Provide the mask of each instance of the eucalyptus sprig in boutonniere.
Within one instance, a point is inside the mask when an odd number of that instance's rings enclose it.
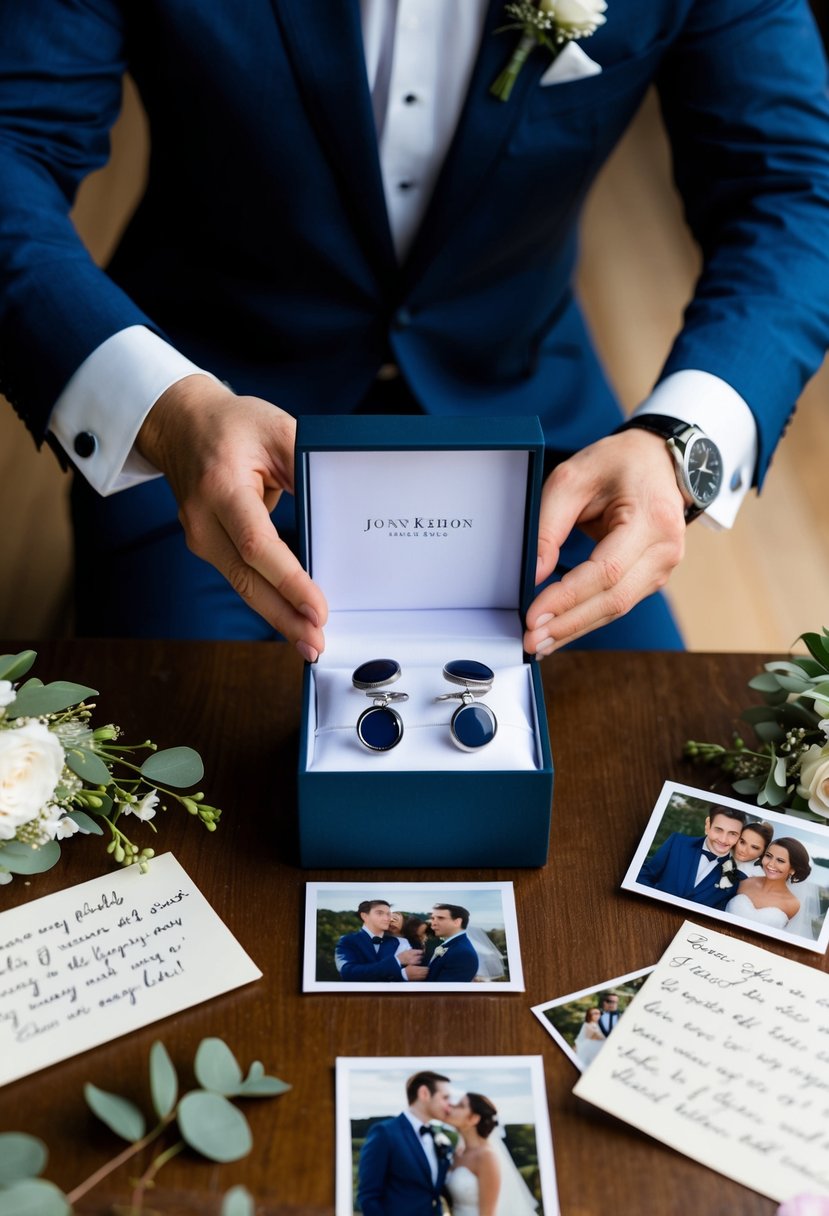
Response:
[[[588,37],[601,25],[605,23],[606,0],[518,0],[505,6],[505,12],[516,20],[499,28],[497,33],[513,30],[520,31],[521,37],[507,66],[491,85],[490,92],[502,101],[507,101],[520,71],[535,46],[544,46],[554,59],[568,42]]]
[[[107,851],[119,865],[137,864],[143,872],[155,851],[132,842],[133,824],[157,831],[152,821],[165,800],[177,801],[185,811],[202,822],[208,832],[215,830],[222,811],[208,804],[200,791],[187,794],[177,792],[200,782],[204,770],[199,754],[187,746],[160,750],[150,739],[131,744],[120,741],[121,729],[114,725],[92,726],[95,689],[61,680],[46,684],[33,676],[20,683],[37,658],[34,650],[0,656],[0,884],[10,882],[14,873],[29,875],[49,870],[61,857],[60,841],[79,835],[108,836]],[[138,753],[150,752],[143,761]]]

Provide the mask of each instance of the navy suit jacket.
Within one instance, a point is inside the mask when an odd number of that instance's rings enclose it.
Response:
[[[429,962],[427,981],[444,982],[471,982],[477,973],[479,965],[478,955],[468,937],[464,933],[438,946],[445,945],[446,952],[438,957],[434,952]]]
[[[715,866],[698,886],[694,885],[705,837],[689,837],[680,833],[672,833],[650,860],[645,862],[639,873],[638,882],[664,892],[714,908],[722,909],[736,892],[738,883],[747,876],[737,869],[735,883],[723,889],[716,886],[722,875],[721,866]]]
[[[433,1216],[441,1211],[440,1195],[449,1165],[448,1157],[438,1158],[438,1180],[433,1183],[427,1158],[408,1119],[402,1113],[397,1117],[373,1125],[369,1131],[360,1154],[358,1170],[358,1200],[363,1216]]]
[[[401,943],[395,936],[385,935],[377,951],[367,932],[361,930],[340,937],[335,948],[335,962],[341,979],[349,981],[403,981],[402,971],[394,957]]]
[[[516,34],[494,32],[504,22],[503,0],[492,0],[460,123],[412,250],[398,266],[386,214],[356,0],[249,0],[241,7],[194,0],[30,0],[0,6],[0,384],[39,439],[56,398],[87,355],[121,327],[145,323],[239,391],[272,399],[292,413],[349,412],[359,403],[381,364],[393,357],[427,412],[539,416],[552,449],[575,450],[613,429],[621,415],[587,338],[572,292],[578,216],[584,195],[653,81],[659,90],[686,212],[706,258],[702,276],[664,371],[699,368],[725,378],[748,402],[760,430],[759,480],[805,380],[820,363],[829,341],[829,122],[823,53],[805,0],[616,0],[601,28],[583,44],[602,74],[549,87],[538,85],[550,55],[534,48],[506,104],[491,96],[490,86],[513,52]],[[136,80],[149,120],[153,152],[147,189],[106,274],[87,257],[66,214],[81,178],[105,161],[125,68]]]

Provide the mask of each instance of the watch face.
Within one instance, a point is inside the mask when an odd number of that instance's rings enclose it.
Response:
[[[722,462],[719,450],[709,438],[704,436],[695,438],[686,453],[686,466],[689,489],[697,505],[704,509],[714,500],[721,486],[723,474]]]

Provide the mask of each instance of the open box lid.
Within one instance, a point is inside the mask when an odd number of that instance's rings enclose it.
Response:
[[[542,478],[543,435],[537,418],[455,418],[408,416],[306,416],[298,420],[296,488],[303,565],[325,592],[331,613],[375,611],[511,610],[522,617],[534,594],[537,524]]]

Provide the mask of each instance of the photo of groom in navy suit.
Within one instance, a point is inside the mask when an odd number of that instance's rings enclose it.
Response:
[[[442,1137],[436,1143],[436,1130],[431,1122],[445,1120],[450,1108],[449,1078],[431,1071],[422,1071],[409,1078],[406,1084],[407,1109],[394,1118],[381,1121],[370,1128],[359,1158],[357,1199],[362,1216],[437,1216],[442,1210],[441,1193],[450,1163],[449,1138]]]
[[[335,963],[341,980],[364,982],[390,981],[401,982],[407,979],[406,971],[420,963],[423,951],[406,947],[401,939],[388,933],[392,911],[388,902],[380,899],[363,900],[356,910],[364,924],[360,930],[339,937],[335,950]]]
[[[723,877],[722,864],[731,854],[747,821],[747,815],[737,809],[716,809],[705,819],[704,836],[690,837],[679,832],[672,833],[652,857],[646,860],[639,873],[637,881],[645,886],[717,909],[723,909],[734,893],[738,882],[748,876],[738,870],[732,874],[732,881],[723,886],[719,885]]]
[[[433,907],[430,919],[431,930],[440,939],[440,943],[432,953],[428,962],[427,973],[424,977],[427,982],[471,982],[478,972],[479,962],[478,956],[466,932],[469,922],[470,914],[467,909],[459,905],[438,904]]]

